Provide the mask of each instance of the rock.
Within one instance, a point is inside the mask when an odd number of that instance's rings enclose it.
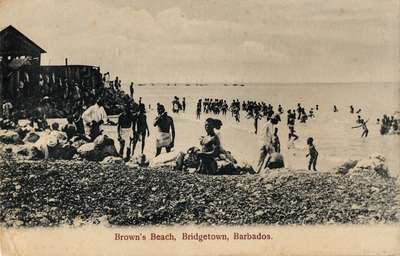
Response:
[[[179,152],[178,150],[177,152],[173,151],[175,152],[164,153],[157,156],[150,161],[150,167],[158,167],[167,165],[171,166],[175,166],[176,164],[177,159],[182,156],[183,158],[183,152]]]
[[[23,143],[18,133],[14,131],[10,130],[0,130],[0,143],[11,144],[23,144]]]
[[[350,169],[354,168],[357,164],[359,160],[349,160],[347,161],[341,165],[335,168],[334,169],[335,172],[342,174],[346,174],[348,173]]]
[[[131,161],[129,161],[125,163],[127,167],[132,168],[138,168],[139,166],[140,165]]]
[[[366,175],[339,175],[328,172],[313,172],[313,176],[306,171],[280,171],[272,175],[241,175],[229,176],[219,175],[211,176],[185,172],[179,172],[167,167],[152,168],[140,167],[131,169],[125,165],[111,164],[107,165],[86,161],[0,161],[0,225],[21,225],[27,227],[37,226],[72,225],[77,218],[82,223],[97,223],[102,219],[113,225],[132,225],[136,226],[149,225],[199,224],[210,225],[266,225],[276,224],[281,225],[324,224],[335,223],[339,224],[398,223],[400,216],[399,205],[398,180],[390,178],[383,179],[379,177]],[[136,161],[142,163],[143,156],[138,156]],[[135,165],[132,161],[127,163]]]
[[[101,160],[108,156],[113,156],[117,157],[118,155],[118,153],[115,147],[114,140],[105,135],[99,135],[94,141],[95,148],[100,151],[100,160]]]
[[[149,161],[147,160],[145,155],[144,154],[140,154],[142,155],[135,156],[129,160],[131,161],[127,162],[131,164],[135,164],[141,167],[145,167],[149,166]]]
[[[77,137],[74,137],[70,140],[73,141],[72,146],[78,149],[81,146],[87,143],[86,141],[82,140]]]
[[[384,177],[389,177],[389,171],[387,166],[385,157],[379,154],[376,153],[371,155],[367,158],[366,159],[362,159],[359,161],[357,163],[354,167],[349,170],[349,174],[365,174],[375,176],[373,175],[378,175]]]
[[[117,157],[118,155],[118,153],[114,145],[108,145],[104,146],[100,151],[101,157],[101,159],[105,159],[103,158],[110,156]]]
[[[18,147],[15,151],[17,155],[25,156],[29,156],[31,152],[31,147],[25,146],[20,146],[22,147]]]
[[[37,133],[33,132],[29,132],[25,137],[23,141],[26,143],[34,143],[39,140],[40,136]]]
[[[94,143],[86,143],[78,148],[77,151],[77,152],[81,158],[91,161],[100,161],[102,160],[101,155],[101,151],[98,149],[96,147]]]
[[[120,164],[124,164],[125,163],[123,159],[119,157],[112,156],[108,156],[104,158],[101,162],[101,164],[108,165]]]
[[[104,158],[109,156],[116,157],[118,156],[118,153],[114,145],[114,141],[106,136],[105,135],[101,135],[93,142],[84,144],[77,149],[77,153],[84,159],[91,161],[102,161]]]
[[[63,145],[58,145],[52,148],[49,148],[49,157],[53,159],[60,159],[67,160],[71,160],[77,151],[76,148],[71,145],[67,144]]]
[[[109,145],[114,145],[114,143],[113,139],[110,138],[106,135],[101,135],[97,137],[93,142],[94,143],[96,147],[102,148]]]

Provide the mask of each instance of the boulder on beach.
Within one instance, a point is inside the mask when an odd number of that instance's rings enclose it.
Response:
[[[135,156],[132,158],[127,162],[128,166],[133,166],[148,167],[149,165],[149,161],[146,157],[146,155],[142,154],[140,155]]]
[[[31,147],[23,145],[19,147],[18,146],[15,150],[15,153],[20,156],[24,156],[26,157],[30,156],[31,151]]]
[[[95,147],[101,151],[102,159],[103,159],[108,156],[113,156],[117,157],[118,155],[118,153],[115,147],[114,140],[109,137],[106,135],[99,135],[94,141]]]
[[[120,164],[120,165],[125,163],[123,159],[119,157],[112,156],[108,156],[104,158],[100,163],[104,165],[116,165]]]
[[[86,143],[79,147],[77,150],[78,155],[84,159],[91,161],[101,161],[101,153],[99,149],[97,149],[94,143]]]
[[[359,161],[355,167],[351,170],[350,174],[354,173],[358,173],[360,172],[365,173],[369,175],[379,175],[383,177],[389,177],[389,171],[387,166],[385,157],[379,154],[376,153],[371,155],[366,159],[363,159]]]
[[[377,153],[375,153],[366,158],[359,160],[350,160],[346,162],[337,168],[336,169],[337,172],[342,174],[357,175],[361,174],[364,175],[373,176],[390,177],[389,170],[387,166],[385,157]]]
[[[71,138],[72,146],[78,149],[81,146],[87,143],[88,142],[84,140],[79,138],[80,137],[75,136]]]
[[[178,160],[180,156],[183,155],[183,152],[177,151],[178,152],[173,151],[175,152],[164,153],[157,156],[150,161],[150,167],[171,166],[174,167],[176,166],[177,158]]]
[[[58,145],[52,148],[49,148],[49,157],[53,159],[71,160],[75,154],[77,150],[72,146],[68,144],[60,145],[59,143]]]
[[[23,144],[23,143],[20,136],[16,131],[10,130],[0,130],[0,143],[11,144]]]
[[[87,143],[82,145],[77,149],[77,153],[84,159],[91,161],[101,161],[106,157],[110,156],[114,157],[118,157],[118,153],[115,147],[114,142],[112,139],[105,135],[100,135],[93,141],[95,142]]]
[[[38,133],[34,132],[29,132],[25,137],[23,140],[25,143],[33,143],[37,142],[40,138],[40,135]]]
[[[350,169],[354,168],[357,165],[358,161],[359,160],[350,160],[352,159],[348,160],[341,165],[335,168],[334,171],[341,174],[346,174],[348,173]]]

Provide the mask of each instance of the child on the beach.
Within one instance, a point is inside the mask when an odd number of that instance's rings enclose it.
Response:
[[[314,171],[318,171],[316,169],[316,165],[318,156],[318,152],[315,147],[313,143],[313,138],[311,137],[310,136],[307,140],[307,144],[309,147],[309,152],[306,156],[306,157],[310,156],[308,167],[308,170],[311,170],[311,166],[312,166]]]

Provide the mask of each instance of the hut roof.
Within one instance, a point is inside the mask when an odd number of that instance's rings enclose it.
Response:
[[[4,56],[9,55],[32,56],[36,56],[47,52],[44,50],[30,39],[23,34],[11,25],[7,26],[7,27],[0,31],[0,55]]]

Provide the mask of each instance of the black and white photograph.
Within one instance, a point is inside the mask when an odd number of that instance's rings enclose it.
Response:
[[[139,0],[0,0],[0,254],[5,255],[395,255],[400,252],[399,234],[400,206],[400,2],[396,0]]]

